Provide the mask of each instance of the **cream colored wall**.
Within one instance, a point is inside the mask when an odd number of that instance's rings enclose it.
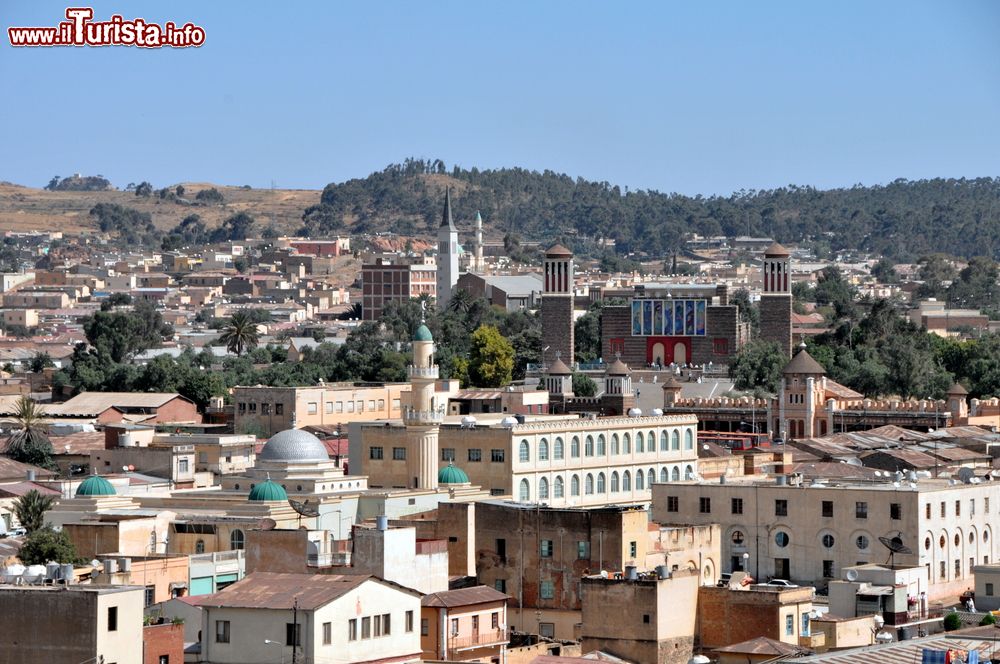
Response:
[[[97,601],[97,646],[96,651],[98,656],[103,656],[103,661],[119,664],[142,664],[142,631],[144,592],[141,588],[137,588],[99,594]],[[108,611],[109,607],[117,607],[117,631],[108,631]]]
[[[330,426],[356,421],[369,421],[400,417],[400,409],[395,402],[401,398],[401,391],[410,389],[408,384],[398,383],[378,387],[360,388],[352,386],[336,386],[301,388],[237,388],[234,393],[235,413],[235,428],[238,434],[246,424],[258,423],[268,437],[282,430],[293,428],[301,428],[309,425]],[[256,413],[250,413],[249,406],[241,413],[239,406],[240,402],[257,404]],[[275,402],[284,404],[282,415],[275,414]],[[270,404],[270,413],[264,415],[261,406],[264,402]],[[315,413],[309,413],[309,403],[316,404]],[[384,403],[382,408],[378,408],[380,399]],[[359,402],[363,402],[363,410],[359,410]],[[337,412],[339,402],[342,410]],[[327,402],[331,405],[327,413]]]

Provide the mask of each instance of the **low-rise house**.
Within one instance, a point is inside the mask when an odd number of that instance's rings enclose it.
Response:
[[[423,597],[421,604],[421,643],[424,660],[459,661],[504,661],[508,637],[506,616],[507,596],[486,585],[431,593]]]

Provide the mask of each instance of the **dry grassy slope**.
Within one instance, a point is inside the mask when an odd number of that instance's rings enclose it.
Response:
[[[161,200],[155,196],[147,198],[139,197],[130,192],[114,191],[86,192],[54,192],[4,183],[0,185],[0,229],[21,231],[38,230],[62,230],[68,232],[77,232],[95,229],[88,212],[97,203],[114,203],[150,213],[155,224],[162,229],[172,228],[186,216],[193,213],[199,214],[208,227],[214,227],[227,217],[239,211],[248,211],[261,225],[273,224],[283,231],[291,231],[299,226],[304,209],[319,202],[321,192],[317,190],[288,190],[246,189],[201,183],[182,183],[185,188],[185,198],[193,200],[198,191],[215,186],[223,195],[226,203],[220,206],[188,206]]]

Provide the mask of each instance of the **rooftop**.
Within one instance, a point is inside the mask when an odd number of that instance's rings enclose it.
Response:
[[[199,601],[199,606],[239,608],[253,608],[291,611],[296,604],[301,610],[315,610],[341,597],[370,580],[390,585],[406,592],[416,592],[370,575],[340,575],[255,572],[217,593],[206,596]]]

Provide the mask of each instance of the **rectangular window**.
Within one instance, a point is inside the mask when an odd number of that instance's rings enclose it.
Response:
[[[495,590],[502,593],[506,593],[506,580],[502,579],[497,579],[494,584]]]
[[[834,569],[834,561],[830,560],[824,560],[822,564],[823,566],[823,578],[832,578],[835,576]]]
[[[785,636],[794,636],[795,620],[793,614],[787,614],[785,622]]]
[[[348,623],[348,641],[356,641],[358,637],[357,626],[357,619],[349,619]]]
[[[502,538],[498,538],[496,541],[496,551],[499,558],[501,562],[506,562],[506,540]]]
[[[382,636],[382,615],[375,615],[373,618],[374,628],[374,632],[373,636],[378,637]]]
[[[985,592],[987,596],[993,596],[994,594],[994,584],[992,583],[986,583],[985,586]]]
[[[540,599],[553,599],[554,595],[554,585],[552,581],[548,580],[543,580],[540,585]]]
[[[331,401],[326,401],[325,404],[325,413],[329,414],[333,414],[333,402]]]
[[[282,403],[275,403],[275,414],[278,415],[283,415],[283,408],[284,404]]]
[[[699,497],[699,509],[700,513],[707,514],[711,513],[711,497]]]
[[[145,587],[144,592],[145,607],[152,606],[155,602],[155,585],[150,585]]]
[[[969,511],[970,516],[974,516],[975,514],[975,499],[970,499],[970,513]]]
[[[286,646],[293,646],[297,647],[301,645],[301,623],[286,623],[286,640],[285,642]]]
[[[344,403],[341,401],[337,401],[335,404],[335,412],[339,414],[343,413],[344,411]]]
[[[961,559],[954,559],[954,578],[961,578]]]
[[[550,622],[538,622],[539,631],[539,635],[548,638],[554,638],[554,623]]]
[[[636,558],[637,554],[637,542],[635,541],[631,541],[629,547],[630,545],[630,558]]]
[[[455,448],[441,448],[441,453],[442,461],[449,462],[455,461]]]
[[[577,541],[578,553],[578,559],[590,559],[590,545],[589,541]]]
[[[324,622],[322,626],[323,636],[323,645],[330,645],[332,642],[332,622]]]
[[[961,516],[961,500],[956,500],[955,503],[955,516],[957,517]]]
[[[187,458],[183,458],[178,460],[178,472],[183,474],[189,472],[189,462]]]
[[[421,618],[421,636],[429,636],[429,619],[425,619]]]
[[[857,501],[856,504],[856,519],[867,519],[868,513],[868,503],[863,501]]]
[[[107,612],[107,627],[108,631],[117,631],[118,613],[118,607],[108,607]],[[228,621],[227,624],[227,631],[228,629]]]
[[[478,634],[480,617],[477,614],[472,617],[472,629],[474,634]]]
[[[926,519],[930,519],[932,518],[931,513],[931,506],[928,502],[925,506],[925,517]]]
[[[901,511],[901,503],[890,503],[890,519],[895,520],[902,520]]]
[[[370,448],[370,459],[375,460],[383,460],[383,448],[379,446],[374,446]]]
[[[238,412],[243,415],[246,411],[246,403],[244,402],[239,402],[238,405]]]
[[[393,447],[393,460],[401,460],[406,461],[406,447]]]
[[[505,460],[505,449],[491,449],[491,462],[498,463],[503,463]]]
[[[499,629],[499,612],[492,612],[491,617],[491,629]]]
[[[216,637],[215,641],[218,643],[230,643],[230,621],[224,620],[218,620],[215,622],[216,630]]]
[[[371,617],[362,617],[362,630],[361,639],[367,639],[371,638]]]
[[[401,404],[400,399],[397,398],[392,400],[392,410],[399,410],[401,406]]]
[[[984,497],[984,513],[989,514],[990,512],[990,498],[988,497]]]
[[[946,562],[942,560],[939,563],[939,575],[942,580],[946,578]]]
[[[469,448],[468,451],[468,462],[481,462],[482,456],[481,449],[475,448]]]
[[[365,404],[364,400],[358,400],[357,403],[357,412],[361,413],[365,412]]]
[[[379,411],[384,411],[385,409],[385,399],[380,399],[379,398],[377,407]]]
[[[553,553],[553,541],[551,540],[544,539],[540,541],[540,557],[544,558],[548,558],[552,557]]]
[[[679,512],[679,500],[678,496],[667,496],[667,512]]]
[[[411,609],[405,612],[405,631],[408,633],[412,633],[414,626],[414,613]]]
[[[457,636],[459,632],[459,618],[451,618],[451,636]]]
[[[788,516],[788,509],[787,500],[783,499],[776,499],[775,502],[775,516]]]
[[[946,515],[946,504],[943,500],[940,503],[940,517],[945,519]]]
[[[374,411],[375,409],[375,400],[369,400],[368,403],[368,410],[370,411]]]
[[[739,515],[743,514],[743,498],[731,498],[731,513],[735,515]]]
[[[318,407],[317,402],[308,402],[307,407],[307,414],[316,414],[318,411]]]
[[[354,411],[354,402],[352,401],[348,401],[346,402],[347,412],[349,413],[353,413]]]
[[[248,408],[250,413],[256,413],[257,409],[257,404],[253,402],[252,402],[250,403],[249,404],[249,408]]]
[[[261,406],[261,414],[264,415],[270,415],[270,410],[271,404],[269,403],[262,403]]]
[[[821,516],[825,518],[833,518],[834,512],[833,501],[824,500],[822,503],[822,507]]]

